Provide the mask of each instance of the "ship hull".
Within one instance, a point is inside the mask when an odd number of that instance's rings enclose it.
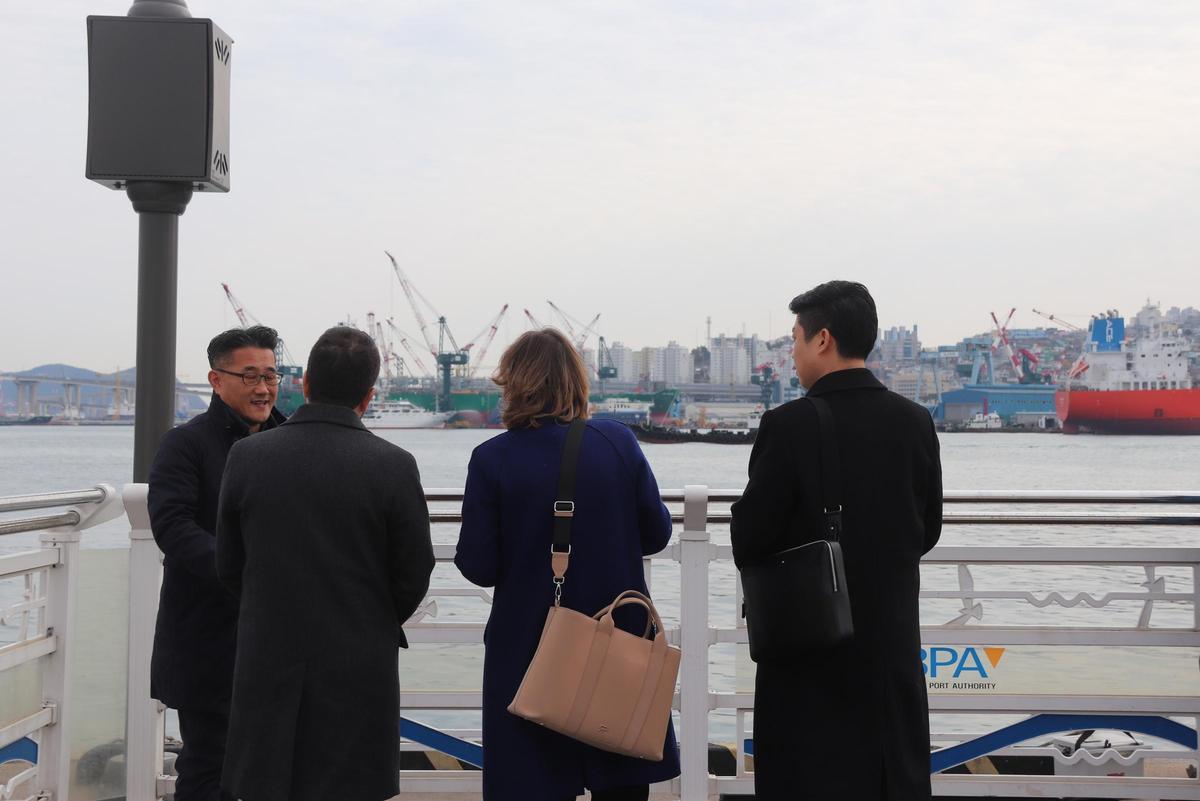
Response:
[[[1172,390],[1122,390],[1106,391],[1084,390],[1059,390],[1055,396],[1056,411],[1065,433],[1087,432],[1116,434],[1169,435],[1200,435],[1200,388]]]
[[[450,415],[446,414],[429,415],[415,414],[406,414],[393,417],[371,420],[363,420],[364,426],[371,430],[429,429],[439,429],[444,427]]]

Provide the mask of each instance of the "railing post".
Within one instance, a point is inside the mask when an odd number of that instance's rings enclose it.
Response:
[[[124,486],[123,499],[130,525],[129,604],[126,734],[126,798],[130,801],[154,801],[160,798],[158,782],[163,766],[164,715],[160,704],[151,697],[150,667],[162,572],[161,554],[152,534],[147,503],[148,485],[134,483]]]
[[[72,686],[71,663],[72,658],[79,545],[81,536],[77,529],[46,532],[40,539],[43,548],[53,548],[59,550],[59,563],[46,571],[46,630],[54,634],[56,641],[55,650],[46,656],[43,671],[43,708],[53,709],[54,723],[42,729],[39,741],[36,789],[40,797],[63,801],[67,800],[70,776],[70,719]]]
[[[708,606],[708,574],[711,555],[710,538],[707,529],[708,507],[708,487],[700,485],[687,485],[684,490],[684,528],[680,538],[681,591],[680,600],[680,645],[682,649],[680,703],[681,730],[679,737],[681,752],[680,798],[684,801],[705,801],[708,797],[708,724],[709,704],[708,681],[708,653],[710,642]]]

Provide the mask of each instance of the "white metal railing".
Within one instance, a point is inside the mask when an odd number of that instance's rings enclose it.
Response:
[[[968,646],[984,641],[995,646],[1096,646],[1134,649],[1200,647],[1200,548],[1180,547],[953,546],[936,548],[924,561],[933,569],[958,571],[958,587],[923,590],[923,608],[953,602],[962,609],[945,622],[922,627],[923,641],[930,646]],[[729,523],[728,507],[741,493],[691,486],[662,493],[683,529],[674,543],[652,559],[676,562],[680,565],[680,624],[667,633],[683,650],[677,706],[682,777],[656,790],[674,792],[687,801],[719,793],[752,793],[754,777],[740,746],[752,735],[746,721],[754,706],[751,692],[715,692],[709,681],[709,647],[747,641],[743,622],[735,618],[715,626],[710,608],[710,576],[714,569],[732,571],[730,546],[714,542],[709,525]],[[69,653],[79,531],[121,514],[112,487],[0,500],[0,513],[57,509],[37,518],[0,519],[0,532],[42,530],[41,549],[0,557],[0,579],[26,577],[29,597],[4,611],[6,619],[38,620],[22,627],[20,641],[0,648],[0,671],[43,657],[43,709],[19,721],[0,721],[0,746],[32,734],[40,746],[35,799],[65,799],[70,759],[67,746],[70,711]],[[129,642],[126,757],[127,799],[151,801],[173,790],[173,778],[163,774],[163,707],[150,698],[149,668],[161,575],[161,556],[150,532],[145,485],[127,484],[122,495],[130,524]],[[969,510],[945,515],[947,525],[998,526],[1200,526],[1200,515],[1143,513],[1142,508],[1164,505],[1200,508],[1200,493],[951,492],[946,502]],[[1154,695],[1105,695],[1085,690],[1057,694],[930,694],[932,713],[1025,715],[1089,713],[1200,718],[1200,695],[1192,685]],[[935,794],[1200,799],[1200,781],[1186,779],[935,774]],[[1033,570],[1136,570],[1146,576],[1141,589],[1085,594],[1034,592],[1023,586],[990,585],[986,572],[994,566]],[[1095,608],[1121,603],[1142,605],[1133,625],[1042,625],[1023,620],[1003,625],[982,625],[982,613],[993,604]],[[434,586],[406,629],[411,643],[482,643],[483,623],[439,619],[436,598],[474,597],[490,603],[488,591],[462,586]],[[737,771],[731,776],[711,776],[708,766],[709,713],[722,709],[735,715]],[[403,771],[402,792],[479,792],[478,771]],[[459,692],[401,691],[402,710],[479,710],[480,691]],[[460,522],[462,490],[428,490],[433,523]],[[1162,622],[1153,616],[1157,608],[1190,605],[1188,619]],[[1052,511],[1001,515],[990,508],[1011,504],[1052,506]],[[439,564],[453,560],[453,546],[436,546]],[[740,608],[740,587],[734,581],[734,597],[716,601]],[[1199,756],[1194,748],[1170,753],[1195,762]],[[1135,511],[1117,514],[1101,508],[1119,504]],[[1057,508],[1085,508],[1084,513],[1064,513]],[[1181,589],[1175,572],[1190,576]],[[983,503],[989,510],[968,511]]]
[[[71,667],[80,531],[121,516],[123,508],[113,487],[104,485],[86,490],[0,498],[0,513],[68,508],[51,514],[0,520],[0,535],[41,530],[40,549],[0,556],[0,580],[24,580],[23,600],[0,610],[0,620],[7,624],[20,621],[16,639],[0,648],[0,674],[41,659],[42,695],[41,710],[14,721],[0,721],[0,749],[27,737],[36,738],[38,749],[37,765],[0,784],[0,798],[15,798],[14,793],[32,781],[34,795],[30,797],[39,801],[58,801],[67,799],[70,773],[71,696],[72,692]]]

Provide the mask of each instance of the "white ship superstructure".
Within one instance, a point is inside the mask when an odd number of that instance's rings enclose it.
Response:
[[[361,420],[368,429],[400,429],[441,428],[451,416],[452,412],[436,412],[423,409],[408,401],[401,400],[397,401],[383,401],[371,404]]]

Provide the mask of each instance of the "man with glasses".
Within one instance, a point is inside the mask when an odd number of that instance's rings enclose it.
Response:
[[[163,436],[149,476],[149,507],[154,538],[165,555],[163,579],[152,661],[152,696],[177,711],[183,746],[176,761],[176,801],[218,801],[231,698],[238,608],[236,601],[218,580],[215,562],[215,537],[219,492],[226,459],[234,443],[254,433],[278,426],[285,418],[274,407],[280,379],[274,353],[279,340],[275,330],[264,326],[228,330],[214,337],[208,346],[209,382],[214,392],[208,410]]]

